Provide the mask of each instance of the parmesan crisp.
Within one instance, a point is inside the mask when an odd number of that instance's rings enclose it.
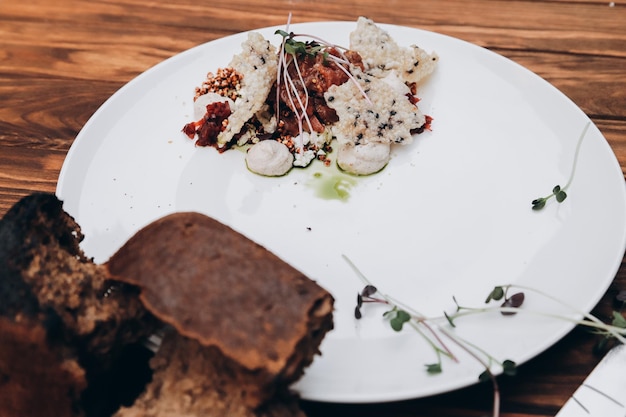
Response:
[[[277,76],[278,55],[275,47],[259,33],[253,32],[248,35],[247,40],[242,43],[242,52],[234,57],[228,66],[243,75],[239,92],[239,97],[235,100],[226,129],[219,134],[217,140],[218,146],[222,147],[232,140],[234,136],[241,131],[245,123],[261,110]]]
[[[350,81],[338,86],[331,86],[325,94],[326,103],[337,112],[339,120],[333,127],[333,132],[336,136],[339,143],[353,143],[357,145],[372,143],[402,143],[407,144],[412,142],[411,130],[420,128],[425,122],[425,117],[414,104],[409,101],[403,92],[391,87],[387,81],[364,73],[353,67],[352,71],[363,92],[359,91],[356,82]]]
[[[438,56],[434,53],[430,54],[415,45],[408,47],[400,47],[388,33],[379,27],[371,20],[360,16],[357,21],[357,28],[350,35],[350,49],[359,53],[363,59],[367,72],[378,77],[385,77],[387,72],[395,70],[406,83],[418,83],[432,73],[437,66]]]

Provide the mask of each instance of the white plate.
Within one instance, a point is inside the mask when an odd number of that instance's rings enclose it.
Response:
[[[426,374],[424,364],[436,361],[433,351],[414,331],[392,332],[377,308],[365,311],[365,317],[357,324],[352,314],[362,283],[342,257],[345,253],[378,287],[429,316],[454,311],[453,295],[464,305],[481,305],[494,284],[514,283],[536,287],[588,312],[604,294],[620,265],[625,247],[626,198],[622,173],[609,145],[593,124],[582,145],[576,174],[564,204],[550,202],[542,212],[531,211],[530,200],[550,193],[555,184],[565,185],[571,170],[577,139],[589,119],[576,105],[548,83],[522,67],[488,50],[442,35],[404,27],[384,26],[401,45],[417,44],[440,55],[439,68],[420,93],[422,110],[434,118],[433,130],[418,136],[412,145],[394,148],[392,161],[382,173],[355,181],[347,201],[317,197],[321,182],[336,178],[336,171],[319,166],[293,172],[282,178],[264,178],[246,171],[242,152],[232,150],[220,155],[213,148],[197,148],[180,131],[192,117],[192,95],[207,73],[228,64],[247,34],[239,34],[193,48],[150,69],[115,93],[91,118],[75,140],[61,171],[57,193],[85,232],[84,251],[102,263],[138,229],[169,212],[195,210],[214,217],[259,242],[326,287],[336,298],[335,329],[323,342],[322,353],[295,387],[305,399],[342,402],[390,401],[437,394],[474,383],[482,368],[456,347],[460,362],[444,360],[444,372],[435,376]],[[510,358],[520,364],[548,348],[572,329],[572,323],[526,314],[511,317],[489,314],[457,321],[456,332],[501,360]],[[296,32],[316,34],[345,46],[355,22],[300,24],[291,27]],[[537,294],[528,294],[525,309],[570,313]],[[261,29],[262,34],[278,43],[275,28]]]

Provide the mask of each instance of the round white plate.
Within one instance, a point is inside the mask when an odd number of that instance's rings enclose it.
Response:
[[[592,124],[582,144],[576,174],[563,204],[551,200],[542,211],[531,211],[531,200],[549,194],[555,184],[565,185],[572,169],[577,140],[589,118],[553,86],[519,65],[485,49],[447,36],[409,28],[383,25],[402,47],[415,44],[440,56],[439,68],[419,92],[421,109],[434,118],[431,131],[417,136],[411,145],[394,147],[392,161],[380,174],[356,179],[343,178],[335,169],[317,165],[277,178],[264,178],[246,171],[243,152],[232,150],[219,155],[213,148],[198,148],[180,132],[184,124],[193,119],[192,96],[208,72],[227,65],[247,35],[243,33],[204,44],[166,60],[125,85],[98,110],[80,132],[68,154],[59,179],[57,193],[85,231],[84,251],[103,263],[138,229],[169,212],[194,210],[210,215],[262,244],[328,289],[336,298],[335,328],[323,341],[322,352],[295,387],[305,399],[339,402],[368,402],[406,399],[441,393],[474,383],[483,368],[450,341],[446,342],[459,358],[458,363],[444,358],[442,374],[428,375],[424,366],[437,360],[427,342],[410,329],[394,332],[382,315],[383,309],[368,305],[360,322],[354,319],[356,296],[364,284],[341,255],[345,255],[379,288],[430,317],[454,311],[453,295],[462,305],[481,306],[494,285],[512,283],[538,288],[588,312],[606,291],[622,260],[625,248],[626,196],[622,171],[601,132]],[[494,312],[459,320],[454,332],[500,360],[509,359],[522,363],[554,344],[572,328],[572,323],[529,313],[506,317]],[[345,46],[355,22],[293,24],[294,32],[315,34]],[[540,295],[528,292],[524,310],[573,315],[571,311]],[[319,192],[331,190],[336,180],[344,180],[349,199],[320,198]],[[274,27],[259,30],[278,45]]]

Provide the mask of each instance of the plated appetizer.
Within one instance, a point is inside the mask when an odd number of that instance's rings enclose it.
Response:
[[[277,48],[258,32],[251,32],[242,46],[242,52],[234,57],[228,66],[209,74],[201,86],[197,88],[194,99],[195,121],[186,124],[182,131],[199,146],[211,146],[222,152],[235,147],[247,147],[246,164],[251,171],[268,176],[282,176],[294,167],[306,167],[315,159],[332,164],[329,154],[336,148],[336,162],[341,169],[354,175],[367,175],[383,170],[390,158],[392,145],[411,143],[413,136],[430,128],[431,118],[419,111],[417,94],[418,87],[436,68],[439,57],[416,46],[402,47],[370,19],[360,17],[350,37],[350,45],[346,48],[325,41],[318,37],[279,30],[275,33],[283,39]]]

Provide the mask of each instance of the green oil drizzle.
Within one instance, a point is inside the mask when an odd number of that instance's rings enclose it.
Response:
[[[350,197],[352,188],[357,184],[356,178],[339,172],[321,172],[317,171],[313,175],[311,180],[308,184],[314,189],[317,197],[328,200],[334,200],[347,201]]]

